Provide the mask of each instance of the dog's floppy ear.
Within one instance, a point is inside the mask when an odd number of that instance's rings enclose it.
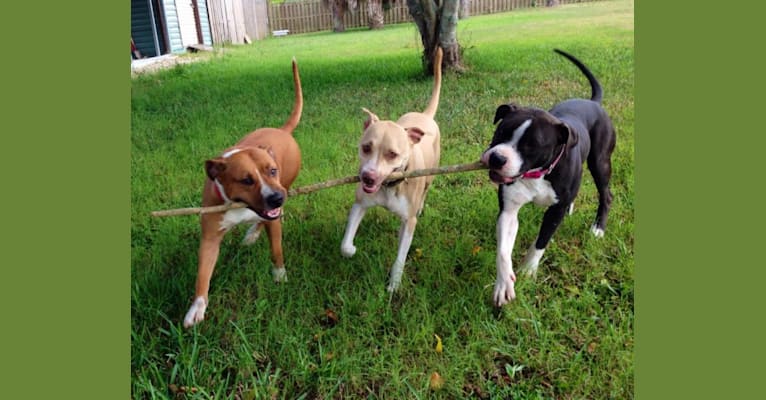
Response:
[[[369,125],[373,123],[378,122],[379,120],[378,116],[373,113],[367,109],[363,107],[362,109],[364,112],[368,114],[368,118],[364,123],[364,129],[366,130]]]
[[[559,143],[566,143],[569,148],[573,147],[578,141],[578,138],[576,134],[568,125],[563,122],[558,122],[555,126],[557,130],[559,138]]]
[[[412,143],[415,144],[419,143],[424,135],[426,133],[419,128],[415,127],[410,127],[412,128],[407,128],[405,129]]]
[[[493,123],[494,124],[506,117],[507,115],[514,112],[518,109],[517,105],[513,103],[503,104],[497,108]]]
[[[209,179],[214,180],[221,174],[226,170],[226,162],[221,158],[217,158],[215,159],[207,160],[205,163],[205,168],[207,175]]]

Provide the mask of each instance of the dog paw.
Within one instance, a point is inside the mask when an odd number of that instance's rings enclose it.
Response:
[[[538,269],[539,263],[546,249],[536,249],[534,245],[529,248],[521,265],[521,270],[523,270],[525,276],[530,278],[535,277]]]
[[[256,228],[256,226],[252,226],[247,232],[241,243],[244,246],[249,246],[255,243],[258,239],[260,237],[261,231],[260,229]]]
[[[342,246],[341,247],[341,253],[344,257],[349,258],[353,256],[356,252],[356,247],[353,245],[344,245]]]
[[[568,215],[572,215],[574,211],[574,202],[573,202],[571,203],[570,203],[568,211]]]
[[[207,304],[205,298],[200,296],[196,298],[187,313],[184,319],[183,324],[184,328],[189,328],[194,325],[204,320],[205,313]]]
[[[284,267],[278,268],[274,267],[276,268],[272,268],[272,275],[275,283],[282,283],[287,282],[287,279],[286,270]]]
[[[397,291],[400,285],[400,282],[391,282],[386,288],[389,293],[393,293]]]
[[[514,283],[516,279],[515,274],[511,273],[510,275],[504,277],[500,277],[496,280],[493,299],[494,299],[494,303],[498,308],[509,302],[515,299]]]
[[[287,279],[286,270],[283,266],[282,268],[273,268],[272,271],[272,275],[275,283],[282,283],[287,282]]]
[[[604,230],[600,228],[595,224],[591,226],[591,232],[596,238],[600,238],[604,236]]]

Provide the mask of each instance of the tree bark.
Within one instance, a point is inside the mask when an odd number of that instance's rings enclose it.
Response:
[[[343,19],[346,9],[346,4],[345,0],[330,0],[330,6],[332,15],[333,27],[333,32],[345,32],[345,24]]]
[[[433,62],[436,46],[441,46],[444,52],[442,68],[462,72],[464,68],[461,62],[461,50],[456,33],[458,17],[458,5],[460,0],[407,0],[408,9],[419,31],[424,50],[422,58],[425,71],[429,74],[433,74]]]
[[[368,25],[371,30],[383,28],[384,24],[383,4],[382,0],[368,0],[367,7]]]
[[[470,15],[470,8],[471,0],[460,0],[459,3],[459,11],[458,15],[459,19],[467,19]]]

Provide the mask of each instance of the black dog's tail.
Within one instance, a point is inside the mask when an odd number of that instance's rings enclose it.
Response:
[[[588,79],[592,89],[592,93],[591,100],[600,103],[602,99],[602,89],[599,83],[595,77],[590,71],[583,63],[573,56],[563,51],[558,49],[554,49],[555,52],[565,57],[575,64]]]

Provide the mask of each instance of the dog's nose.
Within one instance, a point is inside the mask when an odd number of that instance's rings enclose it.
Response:
[[[493,169],[498,169],[503,167],[507,161],[507,158],[502,155],[497,153],[498,152],[494,152],[490,154],[488,162],[489,167]]]
[[[373,185],[375,182],[375,178],[373,174],[369,172],[363,172],[361,175],[361,180],[363,184],[368,185]]]
[[[282,193],[278,192],[274,192],[266,198],[266,204],[271,208],[277,208],[281,206],[284,202],[284,196]]]

